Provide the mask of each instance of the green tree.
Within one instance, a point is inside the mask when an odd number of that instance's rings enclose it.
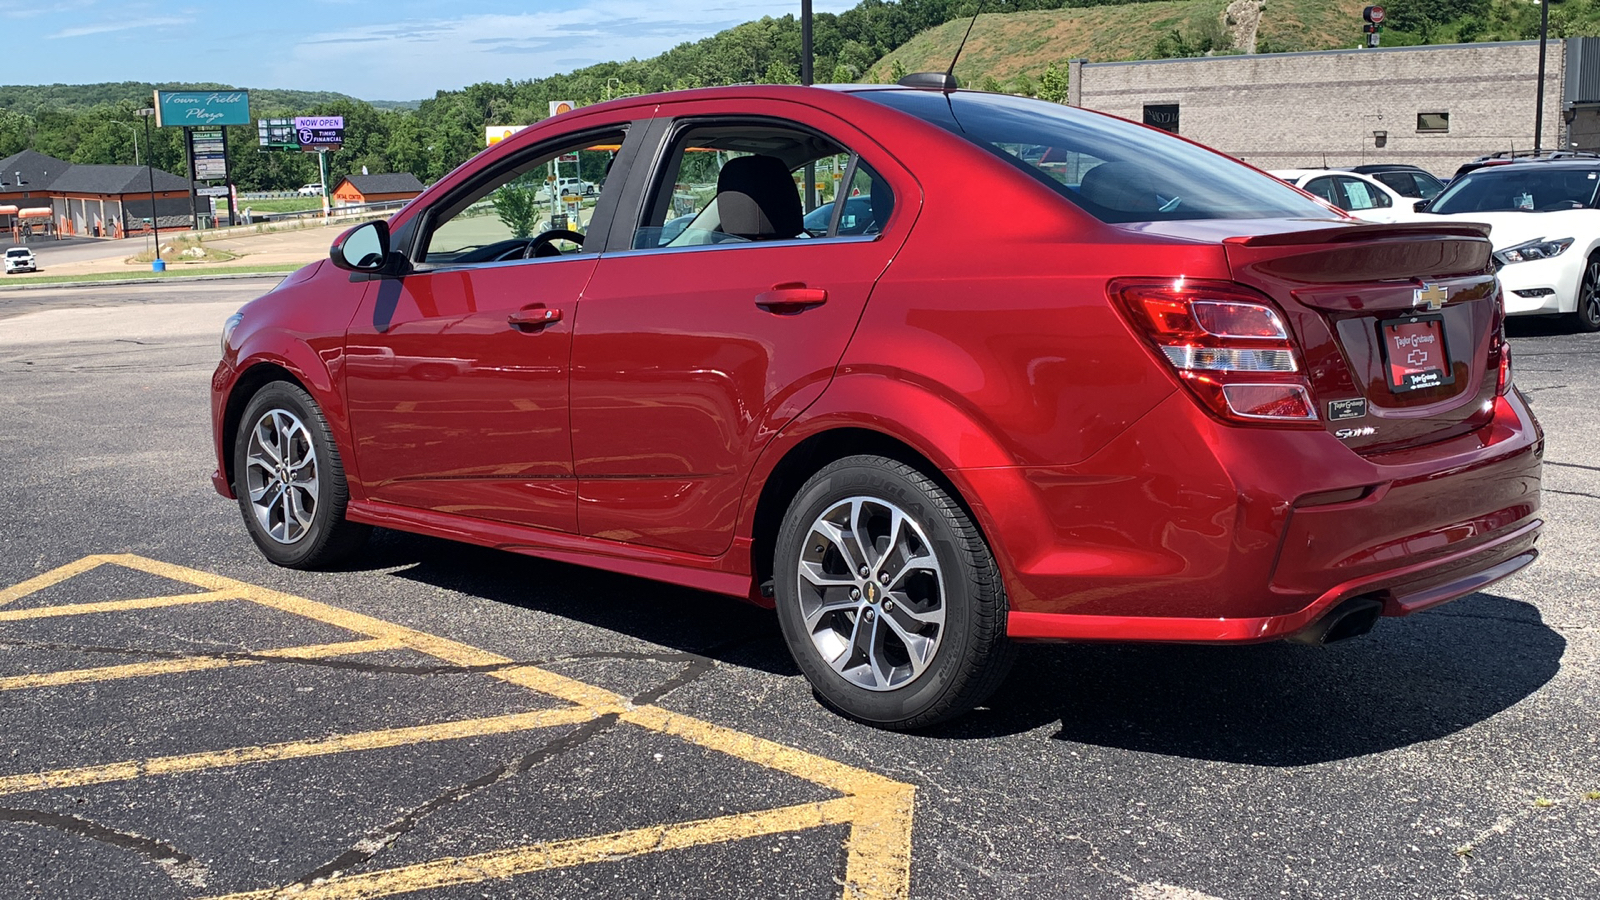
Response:
[[[1480,21],[1488,17],[1492,0],[1400,0],[1393,5],[1385,7],[1387,16],[1385,24],[1391,25],[1396,29],[1414,34],[1424,43],[1430,43],[1442,27],[1457,20],[1475,19]]]
[[[889,73],[889,82],[897,84],[907,75],[907,70],[901,61],[897,59],[892,62]]]
[[[527,238],[531,236],[539,218],[540,210],[536,197],[536,189],[533,184],[523,183],[519,180],[504,185],[495,192],[495,211],[501,221],[511,230],[515,238]]]
[[[1038,88],[1038,98],[1052,103],[1062,103],[1066,101],[1069,94],[1069,70],[1065,67],[1058,68],[1056,62],[1051,62],[1045,72],[1041,77]]]

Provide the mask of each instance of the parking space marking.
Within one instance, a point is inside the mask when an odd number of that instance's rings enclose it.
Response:
[[[109,612],[133,611],[241,599],[237,592],[221,591],[204,592],[133,599],[8,610],[0,611],[0,622],[95,614]]]
[[[235,748],[0,777],[0,796],[107,783],[272,762],[473,737],[503,734],[587,722],[597,717],[591,710],[578,708],[533,711],[507,715],[330,736],[323,738]]]
[[[245,653],[186,656],[149,662],[5,677],[0,677],[0,691],[62,686],[188,672],[259,665],[275,661],[305,661],[393,650],[402,646],[392,640],[365,639],[335,643],[283,648]]]
[[[352,632],[391,648],[406,648],[460,667],[479,667],[486,676],[568,702],[572,707],[494,717],[19,775],[0,776],[0,795],[132,779],[587,722],[604,716],[819,785],[844,796],[818,802],[701,820],[657,825],[605,835],[548,842],[336,878],[310,886],[290,885],[232,896],[373,897],[507,877],[516,874],[595,863],[644,854],[837,825],[849,825],[843,897],[865,900],[908,897],[915,787],[826,758],[651,705],[637,706],[620,694],[463,643],[318,602],[209,573],[132,555],[99,555],[51,571],[0,593],[0,602],[8,603],[107,563],[199,587],[206,593],[0,612],[0,621],[139,609],[236,598]],[[60,679],[62,684],[98,680],[83,673],[132,671],[134,666],[17,677]],[[143,674],[166,674],[151,668],[188,659],[146,663]]]
[[[21,598],[45,589],[77,575],[91,570],[109,561],[109,557],[102,555],[92,555],[29,579],[7,588],[0,589],[0,607]]]
[[[623,859],[653,853],[850,823],[858,812],[853,797],[667,825],[646,827],[594,837],[558,841],[462,857],[448,857],[415,865],[354,875],[293,890],[291,895],[299,900],[358,900],[506,878],[534,872]],[[291,894],[275,888],[213,897],[208,900],[260,900]]]

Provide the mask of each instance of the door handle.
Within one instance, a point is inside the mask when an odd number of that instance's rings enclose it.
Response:
[[[562,312],[558,309],[547,308],[541,305],[535,305],[511,313],[508,317],[508,322],[516,329],[530,333],[538,332],[544,328],[561,320]]]
[[[828,295],[826,289],[816,288],[809,288],[800,283],[778,284],[772,289],[756,296],[755,303],[761,309],[778,315],[794,315],[826,303]]]

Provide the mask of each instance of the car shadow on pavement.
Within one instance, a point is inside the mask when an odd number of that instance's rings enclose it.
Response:
[[[1280,642],[1237,647],[1181,645],[1032,645],[1024,646],[1012,674],[984,709],[929,732],[940,737],[973,739],[1020,733],[1059,721],[1058,740],[1188,758],[1269,766],[1298,766],[1368,755],[1444,737],[1490,718],[1529,696],[1557,674],[1566,643],[1530,604],[1482,592],[1442,608],[1403,619],[1382,619],[1370,635],[1325,647]]]
[[[366,546],[344,569],[351,571],[400,567],[392,576],[576,621],[629,637],[722,662],[787,677],[800,675],[785,645],[774,613],[738,599],[595,569],[379,528]]]

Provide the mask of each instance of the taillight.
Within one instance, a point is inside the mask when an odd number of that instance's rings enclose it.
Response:
[[[1280,312],[1267,297],[1234,283],[1178,279],[1164,281],[1118,280],[1111,283],[1108,290],[1136,331],[1143,335],[1205,408],[1229,422],[1278,425],[1315,423],[1318,417],[1297,351]]]
[[[1497,396],[1505,396],[1512,386],[1511,351],[1505,333],[1505,318],[1503,289],[1496,294],[1494,318],[1492,322],[1488,362],[1489,368],[1497,370]]]

